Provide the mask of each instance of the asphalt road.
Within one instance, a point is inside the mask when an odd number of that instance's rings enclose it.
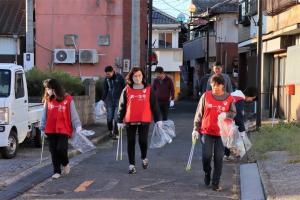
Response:
[[[159,149],[149,149],[148,156],[150,162],[148,170],[142,169],[138,144],[136,146],[136,160],[137,174],[133,175],[127,174],[128,168],[128,162],[126,150],[126,136],[124,137],[123,154],[123,161],[115,161],[117,143],[113,140],[99,146],[96,152],[76,157],[72,160],[72,166],[70,174],[57,180],[48,179],[15,199],[29,199],[123,199],[183,199],[187,200],[192,199],[238,199],[236,180],[237,168],[234,163],[225,163],[221,180],[221,184],[224,189],[220,192],[214,192],[211,188],[204,185],[201,161],[201,145],[197,144],[192,165],[192,170],[188,172],[184,171],[187,162],[191,146],[191,136],[194,112],[197,106],[195,102],[181,102],[176,105],[175,109],[171,110],[170,119],[174,120],[176,128],[176,137],[171,144]]]

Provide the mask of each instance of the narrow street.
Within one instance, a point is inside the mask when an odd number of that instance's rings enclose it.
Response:
[[[53,181],[51,177],[15,199],[21,200],[30,199],[186,199],[238,199],[238,195],[236,189],[236,167],[234,163],[225,163],[221,180],[221,184],[224,189],[220,192],[214,192],[211,188],[204,185],[201,161],[201,145],[197,144],[192,165],[192,170],[186,173],[185,168],[190,151],[191,143],[192,122],[194,113],[196,108],[196,102],[179,102],[171,112],[170,119],[175,120],[176,132],[177,136],[172,143],[160,149],[150,149],[148,153],[150,162],[148,170],[144,170],[141,165],[139,148],[136,144],[136,160],[137,174],[133,175],[127,174],[128,164],[126,149],[126,140],[124,140],[123,151],[123,161],[115,161],[117,141],[110,141],[99,146],[96,153],[91,153],[87,155],[80,155],[87,157],[77,164],[73,161],[76,157],[71,162],[71,173],[67,176]]]

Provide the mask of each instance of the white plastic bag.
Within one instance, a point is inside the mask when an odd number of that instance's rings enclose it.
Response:
[[[252,146],[252,144],[248,137],[246,133],[242,134],[240,132],[240,135],[244,144],[246,152],[247,151],[249,151]]]
[[[74,133],[72,138],[69,141],[70,144],[76,149],[82,153],[84,153],[92,150],[96,148],[92,142],[86,137],[83,134],[84,131],[80,131],[79,133]]]
[[[240,135],[237,139],[236,144],[236,151],[237,149],[236,155],[241,157],[239,158],[242,158],[246,153],[245,144],[244,146],[243,140],[241,136]]]
[[[161,128],[156,124],[155,123],[151,139],[150,148],[160,148],[164,146],[165,144],[170,143],[172,142],[172,138],[165,132],[163,128]]]
[[[87,137],[87,136],[91,136],[95,134],[95,131],[91,130],[87,130],[83,129],[80,131],[81,134]]]
[[[175,126],[173,121],[171,120],[166,120],[168,121],[163,121],[163,125],[162,127],[167,134],[172,138],[176,137],[175,130]]]
[[[227,118],[224,119],[220,118],[218,120],[218,125],[220,129],[220,133],[222,141],[224,146],[228,148],[231,148],[236,146],[236,142],[238,135],[238,128],[235,124],[233,119]]]
[[[95,104],[95,116],[96,122],[101,123],[101,122],[105,123],[106,121],[106,113],[107,113],[104,101],[101,100],[99,101]]]

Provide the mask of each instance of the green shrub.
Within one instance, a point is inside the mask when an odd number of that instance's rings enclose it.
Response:
[[[42,96],[44,92],[43,81],[48,78],[54,78],[58,80],[65,90],[68,93],[72,95],[84,95],[84,86],[82,81],[78,77],[74,77],[69,74],[65,72],[59,71],[50,72],[48,71],[41,71],[36,68],[34,68],[26,72],[26,76],[28,91],[28,95],[31,96]]]

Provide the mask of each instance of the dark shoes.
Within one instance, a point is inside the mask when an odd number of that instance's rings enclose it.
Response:
[[[128,174],[136,174],[136,169],[134,165],[129,165],[129,169]]]
[[[211,178],[210,173],[205,173],[204,182],[206,186],[209,186],[210,184]]]
[[[142,159],[142,165],[143,169],[147,169],[149,164],[149,161],[146,157],[143,161]]]

